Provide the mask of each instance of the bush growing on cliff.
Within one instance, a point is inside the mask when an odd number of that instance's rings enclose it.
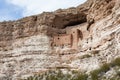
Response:
[[[112,67],[116,66],[120,66],[120,58],[116,58],[115,60],[110,63],[110,64]]]
[[[98,69],[94,70],[91,72],[91,76],[92,80],[98,80],[98,79],[101,75],[99,74],[107,72],[109,69],[110,71],[110,65],[106,63],[104,64]]]
[[[81,72],[76,73],[72,74],[74,73],[69,73],[65,74],[60,70],[56,71],[49,71],[41,75],[37,75],[31,76],[28,78],[23,80],[87,80],[88,76],[87,74],[79,73]]]
[[[92,80],[101,80],[99,78],[105,74],[103,73],[105,73],[110,70],[111,66],[112,68],[116,66],[120,67],[120,58],[116,58],[115,60],[110,63],[106,63],[104,64],[98,69],[91,71],[91,74],[90,72]],[[116,75],[120,77],[120,72],[119,71],[115,72],[118,74]],[[109,79],[112,80],[116,80],[114,79],[119,80],[120,80],[120,79],[116,79],[116,77]],[[107,80],[106,78],[105,80]]]

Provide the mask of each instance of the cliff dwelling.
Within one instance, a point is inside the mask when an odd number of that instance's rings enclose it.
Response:
[[[78,43],[81,38],[82,40],[82,36],[83,36],[81,31],[78,29],[70,29],[72,30],[68,30],[67,29],[66,34],[60,34],[53,36],[53,46],[56,47],[57,46],[58,48],[58,46],[63,48],[67,46],[68,48],[75,49],[77,50],[78,48]]]
[[[83,30],[79,27],[85,27],[85,28],[87,27],[86,24],[84,25],[86,26],[82,25],[81,24],[87,23],[87,19],[86,17],[87,15],[83,13],[79,13],[77,14],[61,15],[57,16],[59,15],[56,15],[53,21],[53,23],[52,27],[55,28],[56,28],[56,32],[59,32],[53,35],[52,47],[62,47],[60,48],[68,47],[68,48],[77,50],[78,49],[78,45],[79,41],[83,39],[83,34],[81,33],[85,32],[80,30]],[[65,31],[63,34],[62,31],[60,31],[60,29],[64,31],[65,29]],[[85,29],[86,31],[88,30],[86,29]],[[59,30],[57,30],[58,28]],[[67,29],[68,28],[70,29]]]

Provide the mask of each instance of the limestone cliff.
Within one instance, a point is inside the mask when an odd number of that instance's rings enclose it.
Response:
[[[68,9],[61,9],[57,10],[54,12],[45,12],[39,15],[29,16],[31,17],[26,17],[16,21],[2,22],[0,24],[0,80],[7,80],[8,78],[12,78],[13,80],[17,80],[23,78],[25,78],[36,73],[39,73],[50,69],[59,68],[67,68],[80,70],[80,71],[88,73],[93,70],[98,68],[104,63],[108,63],[115,59],[115,58],[120,57],[120,1],[118,0],[88,0],[88,1],[81,5],[77,7],[72,7]],[[68,41],[72,41],[64,45],[63,41],[62,46],[61,43],[56,43],[57,45],[56,47],[55,43],[56,39],[54,37],[57,35],[72,35],[72,37],[67,37]],[[70,33],[75,30],[79,30],[78,34],[76,34]],[[62,36],[62,40],[67,38]],[[87,58],[86,55],[90,55]],[[73,48],[75,45],[75,49]]]

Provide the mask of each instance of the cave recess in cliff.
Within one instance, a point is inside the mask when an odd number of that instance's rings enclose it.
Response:
[[[77,21],[72,21],[65,25],[64,24],[64,28],[68,27],[69,26],[73,26],[81,24],[87,21],[85,20],[81,21],[79,20]]]
[[[60,16],[60,15],[55,16],[53,23],[53,27],[61,29],[63,29],[67,27],[72,26],[78,25],[82,23],[87,22],[86,15],[87,14],[81,13],[77,14],[69,14],[64,16]]]

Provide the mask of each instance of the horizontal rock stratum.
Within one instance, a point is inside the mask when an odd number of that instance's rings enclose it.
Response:
[[[10,78],[12,78],[12,80],[16,80],[23,79],[32,75],[46,71],[50,69],[61,68],[67,68],[79,70],[88,73],[93,70],[99,68],[102,64],[111,62],[113,60],[118,57],[120,57],[120,0],[88,0],[83,4],[77,7],[72,7],[68,9],[60,9],[53,12],[45,12],[41,14],[23,18],[16,21],[2,22],[0,22],[0,80],[6,80]],[[85,57],[85,55],[89,55],[92,57]]]

